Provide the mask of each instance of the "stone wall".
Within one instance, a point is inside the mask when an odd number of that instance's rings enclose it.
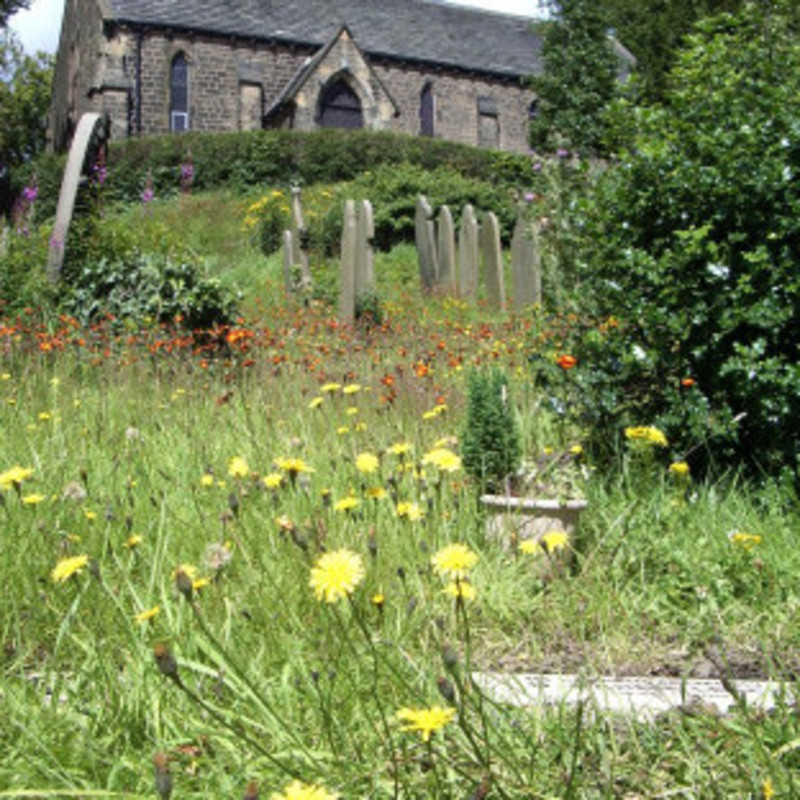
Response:
[[[392,129],[414,135],[420,132],[419,106],[421,94],[426,83],[431,82],[434,96],[434,137],[473,145],[484,144],[479,138],[481,127],[478,110],[478,98],[492,98],[496,107],[500,149],[522,152],[528,152],[528,109],[535,96],[532,90],[502,79],[492,80],[453,71],[430,69],[409,65],[381,62],[373,67],[402,113],[392,123]]]

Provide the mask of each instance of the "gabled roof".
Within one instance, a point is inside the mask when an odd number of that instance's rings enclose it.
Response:
[[[308,58],[304,64],[299,68],[278,96],[264,113],[265,121],[277,114],[288,102],[292,101],[309,78],[313,75],[320,63],[324,60],[335,45],[345,34],[352,39],[352,35],[346,25],[342,26],[325,46],[318,51],[313,57]],[[398,112],[397,106],[393,98],[369,64],[366,64],[367,68],[372,76],[391,103],[396,114]]]
[[[288,42],[320,47],[326,45],[345,24],[362,50],[370,55],[425,62],[508,76],[525,76],[539,72],[541,39],[532,31],[531,19],[439,3],[432,0],[216,0],[107,0],[110,12],[107,20],[112,21]]]

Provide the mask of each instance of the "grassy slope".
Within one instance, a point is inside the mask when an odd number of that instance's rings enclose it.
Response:
[[[707,487],[674,483],[658,462],[629,454],[615,473],[592,482],[572,573],[541,579],[530,560],[488,541],[464,475],[415,474],[400,457],[384,453],[378,474],[360,474],[353,465],[358,452],[380,453],[401,439],[413,444],[413,464],[440,439],[460,434],[465,367],[475,362],[500,364],[508,370],[527,455],[579,440],[579,430],[559,431],[525,376],[526,320],[508,320],[443,299],[424,300],[407,284],[391,288],[391,328],[373,335],[336,326],[320,308],[287,310],[277,301],[279,264],[252,252],[238,228],[247,199],[214,193],[156,205],[152,213],[182,235],[228,281],[232,262],[253,311],[265,315],[226,356],[204,367],[189,352],[165,351],[96,331],[97,351],[75,347],[45,355],[25,330],[6,338],[0,411],[4,440],[1,470],[16,463],[34,468],[32,479],[3,493],[3,581],[9,590],[0,615],[4,698],[9,722],[0,733],[0,788],[110,792],[151,797],[151,753],[167,750],[181,797],[240,796],[249,777],[275,790],[287,780],[275,760],[350,797],[392,797],[395,769],[406,797],[466,797],[486,772],[488,751],[498,797],[649,796],[677,790],[687,796],[757,796],[768,777],[790,797],[792,754],[778,761],[768,754],[798,735],[791,713],[764,719],[742,711],[725,723],[707,715],[669,717],[653,727],[599,719],[579,721],[566,709],[528,715],[484,708],[469,691],[445,702],[436,679],[449,674],[440,653],[446,643],[479,666],[630,673],[703,671],[711,643],[742,673],[793,671],[797,637],[795,518],[778,490],[756,493],[732,481]],[[308,588],[308,568],[321,551],[344,546],[362,554],[367,574],[352,603],[321,606]],[[471,578],[478,594],[463,616],[429,566],[431,554],[451,541],[466,541],[480,556]],[[453,702],[463,723],[435,735],[433,749],[381,719],[401,706]],[[275,457],[303,457],[315,471],[272,494],[256,479],[228,475],[229,459],[241,455],[259,476],[273,471]],[[164,641],[177,655],[184,681],[209,707],[202,709],[157,673],[151,647]],[[198,593],[198,618],[176,591],[173,574],[178,564],[192,564],[213,581]],[[84,573],[55,586],[48,575],[59,557],[85,553],[98,561],[100,580]],[[413,252],[401,247],[379,261],[378,275],[413,275]],[[207,564],[207,546],[227,542],[234,558],[218,576]],[[397,518],[390,493],[428,510],[420,523]],[[325,505],[323,489],[336,501],[352,493],[362,503],[353,515]],[[732,544],[726,534],[734,529],[762,535],[752,551]],[[320,394],[320,385],[333,380],[362,386],[355,394]],[[245,726],[248,739],[221,726],[212,711]],[[83,502],[69,499],[64,489],[76,481],[88,492]],[[137,623],[133,615],[159,605],[151,622]],[[442,395],[448,411],[424,419]],[[391,497],[373,500],[366,489],[380,487]],[[64,702],[43,704],[44,686]],[[376,591],[386,596],[381,612],[370,601]],[[40,503],[22,503],[33,492],[44,496]]]

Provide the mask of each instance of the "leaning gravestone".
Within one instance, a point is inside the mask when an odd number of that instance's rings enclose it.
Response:
[[[299,267],[301,275],[302,285],[311,286],[311,277],[308,254],[308,232],[304,220],[301,201],[301,189],[297,186],[293,186],[291,190],[292,231],[293,245],[292,256],[293,264]]]
[[[341,248],[339,306],[339,319],[344,322],[353,322],[355,315],[355,286],[357,222],[354,200],[348,200],[345,202]]]
[[[415,238],[419,263],[420,275],[423,290],[427,292],[431,291],[437,283],[438,275],[438,268],[433,217],[433,212],[427,200],[423,195],[419,195],[416,206],[415,223]]]
[[[474,298],[477,290],[478,276],[479,252],[478,225],[472,205],[468,204],[463,208],[460,222],[458,248],[458,293],[463,298]]]
[[[374,224],[372,203],[368,200],[362,200],[357,206],[356,237],[356,251],[354,285],[354,290],[356,299],[363,291],[374,289],[375,283],[373,249],[372,244],[374,237]]]
[[[514,310],[519,311],[528,306],[541,302],[541,282],[536,231],[533,222],[525,218],[525,210],[521,208],[518,215],[511,244],[511,256],[513,291],[513,304]]]
[[[83,114],[79,120],[69,152],[60,191],[56,214],[56,218],[51,236],[48,256],[47,273],[51,283],[59,280],[64,259],[67,236],[74,209],[75,201],[79,186],[87,182],[92,166],[98,161],[98,157],[102,150],[105,159],[111,124],[109,115],[92,112]]]
[[[439,211],[438,224],[438,285],[446,291],[455,294],[457,277],[456,267],[455,236],[453,218],[448,206],[443,205]]]
[[[506,305],[502,253],[499,224],[497,218],[493,212],[488,212],[480,231],[480,240],[485,273],[488,299],[490,306],[495,309],[505,311]]]

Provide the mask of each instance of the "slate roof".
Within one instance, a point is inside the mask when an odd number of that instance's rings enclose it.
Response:
[[[371,55],[426,62],[509,76],[525,76],[539,71],[541,40],[531,29],[531,19],[441,3],[434,0],[107,0],[110,13],[109,20],[123,23],[144,24],[259,39],[282,41],[322,47],[346,24],[362,51]]]

